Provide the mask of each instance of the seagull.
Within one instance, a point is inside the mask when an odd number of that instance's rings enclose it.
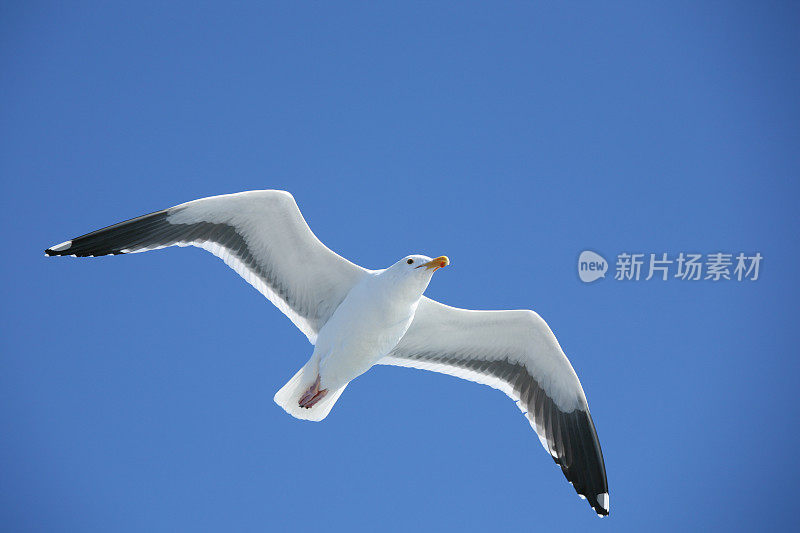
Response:
[[[290,192],[275,190],[260,190],[204,198],[124,221],[48,248],[45,255],[87,257],[143,252],[172,246],[193,246],[205,249],[221,259],[283,312],[307,337],[314,348],[309,361],[273,396],[276,403],[297,419],[316,421],[324,420],[350,381],[377,364],[416,368],[451,375],[499,389],[515,401],[568,481],[601,517],[609,514],[609,495],[603,455],[581,383],[550,328],[538,314],[530,310],[468,310],[447,306],[423,295],[435,272],[450,265],[447,256],[408,255],[382,271],[365,269],[332,252],[311,232]]]

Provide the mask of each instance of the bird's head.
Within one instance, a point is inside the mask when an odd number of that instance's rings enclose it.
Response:
[[[410,255],[403,258],[387,269],[385,273],[390,274],[392,278],[412,292],[417,293],[417,297],[421,295],[427,287],[435,271],[450,264],[449,258],[445,256],[440,256],[433,259],[424,255]]]
[[[433,272],[450,264],[448,256],[440,256],[433,259],[427,256],[421,255],[410,255],[397,263],[401,265],[406,264],[405,269],[415,273],[419,270],[419,274],[428,274],[432,275]]]

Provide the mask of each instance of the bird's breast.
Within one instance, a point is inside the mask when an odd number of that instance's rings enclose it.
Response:
[[[356,286],[340,305],[319,333],[315,349],[321,356],[320,369],[321,378],[331,386],[342,385],[364,372],[395,347],[407,330],[413,319],[416,308],[416,302],[408,303],[391,298],[391,294],[371,286],[360,287]]]

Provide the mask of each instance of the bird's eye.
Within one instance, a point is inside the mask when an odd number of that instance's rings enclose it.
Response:
[[[408,259],[407,262],[409,264],[413,264],[414,262],[414,260],[412,259]]]

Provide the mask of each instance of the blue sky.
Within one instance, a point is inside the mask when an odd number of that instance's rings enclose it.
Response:
[[[15,531],[221,531],[458,529],[643,531],[784,529],[795,522],[798,435],[797,216],[800,126],[800,10],[795,3],[616,3],[604,6],[527,3],[183,3],[24,3],[0,6],[0,169],[2,196],[4,304],[0,308],[0,523]],[[410,253],[448,254],[453,266],[437,274],[426,294],[448,304],[470,308],[533,308],[548,321],[581,378],[605,454],[613,515],[600,521],[574,493],[510,399],[486,387],[426,372],[380,366],[353,382],[324,423],[296,422],[272,402],[273,393],[303,364],[313,349],[289,321],[217,259],[199,250],[180,249],[89,260],[43,257],[45,247],[111,223],[204,196],[266,187],[291,190],[313,230],[329,247],[367,268],[381,268]],[[575,260],[587,248],[613,261],[619,252],[761,252],[764,260],[758,282],[615,281],[579,282]]]

